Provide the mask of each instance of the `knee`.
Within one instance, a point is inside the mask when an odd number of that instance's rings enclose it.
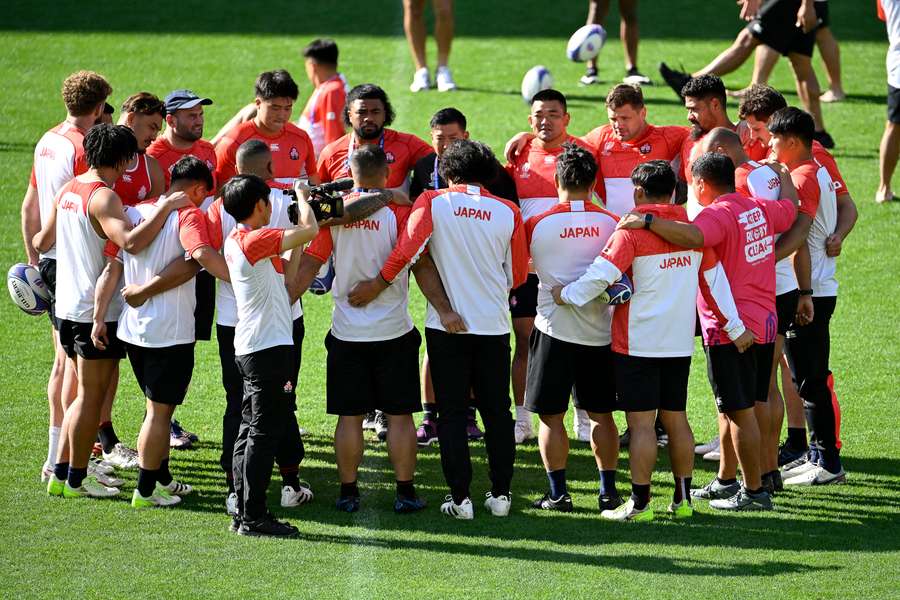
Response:
[[[424,14],[424,0],[403,0],[403,5],[405,13],[410,17],[414,19],[421,19]]]
[[[748,51],[754,49],[757,45],[756,39],[753,36],[747,29],[743,29],[738,35],[734,42],[733,47]]]
[[[453,15],[452,0],[435,0],[433,4],[433,8],[435,20],[439,22],[444,21],[449,21],[453,19]]]

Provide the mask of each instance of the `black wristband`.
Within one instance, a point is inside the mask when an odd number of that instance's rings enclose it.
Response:
[[[643,228],[646,229],[650,229],[654,217],[652,213],[646,213],[643,220],[644,224]]]
[[[811,289],[800,289],[799,291],[799,295],[802,296],[812,296],[813,294],[813,290]]]

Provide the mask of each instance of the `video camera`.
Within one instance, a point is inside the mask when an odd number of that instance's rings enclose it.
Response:
[[[339,193],[353,188],[353,179],[346,178],[311,187],[307,201],[312,209],[317,222],[333,218],[342,217],[344,212],[343,199]],[[298,221],[299,210],[295,189],[286,189],[282,191],[291,197],[291,202],[288,207],[288,215],[291,222],[296,225]]]

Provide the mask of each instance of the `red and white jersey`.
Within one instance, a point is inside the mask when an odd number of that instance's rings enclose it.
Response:
[[[195,279],[191,279],[187,282],[152,297],[139,307],[126,306],[119,317],[117,336],[123,341],[140,347],[159,348],[195,342],[195,325],[194,312],[196,304]],[[171,262],[181,257],[187,259],[199,248],[210,245],[207,233],[206,221],[201,211],[194,206],[171,212],[154,240],[143,250],[136,254],[122,252],[111,242],[107,242],[105,255],[119,258],[123,263],[125,285],[144,284],[162,271]],[[166,196],[161,196],[156,200],[125,208],[126,215],[135,227],[156,213],[158,204]]]
[[[583,306],[559,306],[554,301],[550,290],[555,286],[569,283],[582,275],[604,247],[619,221],[617,216],[589,202],[575,201],[560,203],[549,211],[528,219],[525,224],[530,255],[539,281],[535,327],[547,335],[567,342],[590,346],[607,346],[611,341],[609,305],[597,302],[588,303]]]
[[[832,155],[819,142],[814,140],[812,144],[812,154],[814,160],[826,169],[834,184],[836,195],[849,194],[849,190],[842,176]]]
[[[414,326],[408,311],[409,277],[403,272],[375,300],[363,307],[354,307],[349,304],[347,297],[350,290],[357,282],[377,277],[384,263],[390,255],[407,223],[411,208],[390,203],[364,219],[350,224],[321,229],[305,252],[324,262],[333,255],[335,274],[331,292],[334,303],[331,332],[337,339],[354,342],[390,340],[408,333]],[[348,199],[359,195],[355,191]]]
[[[232,216],[224,210],[222,198],[217,198],[206,212],[210,245],[217,250],[221,250],[225,241],[236,226],[236,222]],[[238,319],[237,308],[233,287],[229,282],[218,281],[216,296],[216,321],[219,326],[235,327]],[[280,229],[292,228],[294,226],[289,220],[287,210],[291,200],[284,190],[277,188],[272,188],[269,197],[271,212],[270,222],[265,228]],[[292,319],[296,320],[303,315],[301,304],[299,298],[291,307]]]
[[[241,144],[250,139],[259,139],[268,145],[272,155],[272,166],[274,173],[274,181],[288,188],[298,179],[316,173],[316,161],[314,148],[308,134],[291,123],[287,123],[279,134],[273,137],[263,134],[253,121],[247,121],[236,126],[227,133],[216,146],[217,167],[216,176],[217,181],[223,184],[237,174],[236,159],[237,151]]]
[[[681,171],[681,177],[687,184],[687,197],[686,208],[688,217],[691,221],[698,215],[703,208],[695,196],[691,185],[692,179],[691,168],[694,162],[700,155],[702,137],[695,139],[688,135],[684,143],[679,158]]]
[[[825,243],[828,236],[834,232],[837,224],[837,210],[835,185],[825,168],[813,159],[800,164],[791,170],[791,177],[800,197],[800,211],[814,218],[807,239],[811,262],[811,280],[814,297],[829,297],[837,295],[838,285],[836,278],[836,258],[827,256]]]
[[[678,126],[656,126],[648,124],[640,136],[626,142],[617,137],[612,126],[607,124],[596,128],[581,138],[597,150],[598,165],[602,180],[597,189],[598,194],[605,200],[606,208],[617,215],[623,215],[634,209],[634,187],[631,181],[631,173],[636,166],[651,160],[662,160],[671,161],[678,157],[684,142],[689,134],[689,128]]]
[[[562,299],[578,307],[597,303],[594,299],[626,272],[634,284],[634,292],[629,302],[614,307],[612,330],[612,348],[615,352],[632,356],[655,357],[691,356],[693,352],[699,273],[708,294],[715,298],[730,320],[729,327],[739,335],[743,330],[724,272],[712,251],[685,248],[669,243],[648,230],[620,229],[613,233],[604,249],[588,267],[582,276],[563,288]],[[674,220],[686,221],[685,207],[669,204],[637,206],[636,211]]]
[[[346,96],[349,91],[349,87],[343,75],[338,73],[326,81],[318,85],[310,96],[296,125],[308,134],[312,142],[317,157],[326,145],[336,140],[344,135],[343,111],[346,103]]]
[[[105,183],[98,181],[83,183],[76,178],[62,187],[57,197],[56,221],[57,275],[55,316],[60,319],[83,323],[92,323],[94,310],[94,294],[97,281],[106,264],[104,253],[106,239],[97,233],[89,214],[89,204],[96,192],[107,187]]]
[[[280,255],[284,229],[252,229],[239,223],[224,241],[224,254],[236,300],[238,317],[235,329],[234,348],[236,356],[241,356],[278,346],[293,346],[293,322],[288,294],[284,284],[284,265]]]
[[[558,194],[555,183],[556,163],[558,157],[564,150],[562,145],[549,149],[545,148],[542,141],[533,137],[515,158],[514,162],[507,164],[505,168],[515,182],[523,221],[552,209],[558,202]],[[569,135],[564,142],[574,143],[588,149],[592,154],[596,154],[595,148],[583,140]],[[602,176],[598,171],[597,182],[602,182]]]
[[[171,182],[171,172],[176,162],[185,156],[193,156],[204,162],[215,176],[217,161],[215,149],[208,141],[202,139],[196,140],[190,148],[183,150],[174,147],[161,135],[146,149],[146,154],[156,159],[159,163],[165,175],[167,190]]]
[[[372,143],[378,144],[383,150],[387,158],[389,173],[386,186],[390,188],[408,187],[409,175],[418,161],[433,152],[432,146],[414,135],[384,128],[382,136]],[[350,177],[349,158],[359,143],[354,133],[352,132],[339,138],[325,147],[318,158],[317,170],[322,182],[328,182],[343,178]]]
[[[508,290],[525,282],[528,270],[528,253],[524,227],[518,207],[510,201],[492,195],[476,185],[454,185],[444,190],[429,190],[422,193],[413,206],[405,229],[381,271],[382,277],[390,283],[428,246],[454,311],[462,317],[470,334],[497,335],[509,333]],[[443,330],[438,314],[429,303],[425,327]]]
[[[83,141],[86,132],[67,122],[63,122],[47,132],[42,136],[35,148],[33,166],[29,183],[37,190],[41,224],[46,223],[53,204],[63,186],[75,177],[86,172],[88,168],[84,154]],[[56,258],[55,247],[40,255],[43,258]]]
[[[736,167],[735,174],[735,190],[747,196],[763,200],[779,200],[781,196],[780,179],[777,173],[769,166],[751,160]],[[797,278],[794,270],[792,257],[788,256],[782,259],[776,263],[776,296],[789,292],[798,288]],[[775,242],[779,238],[780,234],[775,236]]]
[[[113,188],[122,200],[123,205],[128,206],[133,206],[147,199],[151,189],[150,167],[145,153],[137,153],[135,164],[130,168],[126,170],[114,184]]]

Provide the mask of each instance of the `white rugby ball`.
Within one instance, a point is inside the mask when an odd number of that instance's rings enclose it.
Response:
[[[9,269],[7,278],[8,290],[13,301],[21,310],[31,315],[39,315],[50,309],[50,294],[37,269],[29,264],[19,263],[14,265]]]
[[[606,40],[607,34],[604,28],[598,24],[590,24],[579,28],[570,38],[567,44],[567,55],[569,59],[575,62],[585,62],[597,57]]]
[[[552,76],[547,68],[541,65],[537,65],[528,70],[524,76],[521,85],[521,91],[522,97],[525,102],[530,104],[534,95],[543,90],[550,89],[553,85],[553,80]]]

